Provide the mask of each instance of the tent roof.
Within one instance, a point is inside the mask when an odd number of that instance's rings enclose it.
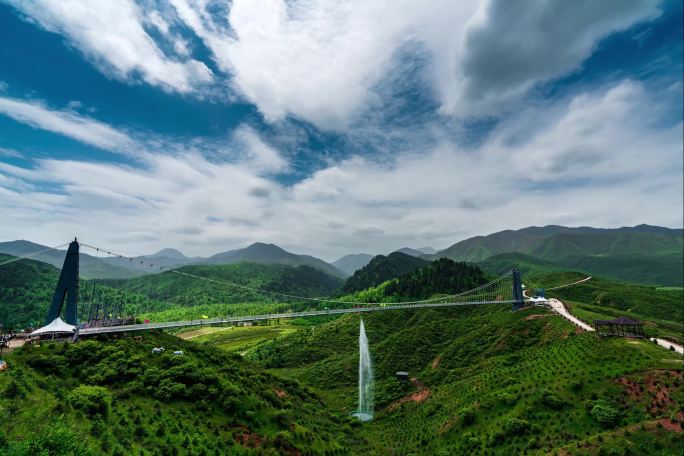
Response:
[[[76,330],[75,326],[70,325],[66,323],[58,317],[47,325],[32,332],[31,335],[51,334],[60,333],[72,333]]]
[[[642,323],[638,321],[633,320],[624,316],[621,316],[617,318],[612,320],[595,320],[595,324],[613,324],[633,326],[634,325],[641,325]]]

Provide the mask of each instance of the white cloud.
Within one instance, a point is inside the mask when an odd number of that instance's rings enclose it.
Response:
[[[52,1],[48,0],[30,0],[24,1],[10,0],[11,4],[24,13],[47,30],[63,34],[71,44],[82,52],[108,75],[125,80],[135,80],[138,73],[145,82],[169,90],[183,93],[190,92],[212,80],[213,75],[204,63],[193,59],[175,60],[165,55],[143,28],[143,12],[132,0],[111,0],[103,1],[69,0]],[[163,32],[169,30],[159,13],[150,12],[148,19]]]
[[[526,111],[504,124],[478,150],[462,150],[446,140],[430,151],[403,151],[388,165],[357,156],[334,164],[289,187],[263,175],[265,168],[274,170],[283,165],[276,150],[254,153],[259,167],[250,158],[232,163],[211,162],[194,152],[172,156],[151,156],[142,167],[54,160],[40,160],[32,171],[16,167],[1,167],[0,174],[27,183],[24,190],[8,190],[0,179],[0,212],[13,214],[1,227],[2,238],[27,238],[53,245],[76,235],[95,244],[118,245],[127,251],[145,253],[173,245],[193,254],[207,254],[242,246],[255,241],[274,242],[292,250],[332,258],[354,251],[387,252],[405,245],[446,246],[462,238],[510,228],[554,223],[568,225],[616,226],[644,223],[682,227],[682,121],[667,126],[663,118],[667,113],[663,106],[652,101],[661,97],[628,80],[604,90],[597,90],[545,107],[542,112]],[[56,195],[39,189],[44,182],[60,188]],[[255,132],[245,128],[242,134],[248,137]]]
[[[237,129],[234,134],[235,138],[245,151],[247,162],[255,169],[265,173],[273,173],[286,171],[288,168],[288,164],[278,151],[271,146],[265,143],[257,133],[251,127],[243,126]]]
[[[4,97],[0,97],[0,113],[10,117],[19,122],[41,129],[69,137],[93,146],[107,150],[133,153],[134,143],[128,135],[94,119],[82,116],[71,110],[54,110],[37,101],[28,101]]]
[[[431,84],[443,114],[460,117],[499,115],[527,93],[536,84],[577,70],[603,37],[659,14],[659,0],[621,0],[591,1],[541,0],[523,3],[502,0],[457,1],[449,0],[353,0],[342,2],[335,0],[177,0],[135,3],[131,0],[88,1],[84,0],[10,0],[11,4],[45,28],[63,35],[107,75],[130,81],[141,80],[168,90],[213,96],[231,85],[231,93],[218,95],[230,99],[236,90],[256,106],[269,122],[278,122],[291,115],[326,129],[343,130],[380,105],[381,85],[396,83],[405,65],[401,53],[409,48],[425,56],[422,77]],[[172,25],[188,26],[205,43],[222,74],[213,74],[204,63],[193,58],[186,39]],[[144,26],[156,28],[164,43],[156,43],[147,33]],[[166,55],[161,49],[172,49],[173,56]],[[201,90],[212,83],[212,90]]]
[[[170,0],[180,17],[210,48],[218,65],[233,76],[233,85],[261,110],[267,120],[276,122],[291,114],[323,128],[343,129],[362,112],[374,108],[377,87],[402,68],[399,52],[409,43],[429,56],[424,77],[433,83],[444,113],[463,117],[495,115],[526,93],[534,84],[566,74],[578,68],[591,53],[601,38],[658,14],[658,0],[613,0],[605,2],[555,0],[519,3],[502,0],[467,2],[435,0],[425,2],[380,0],[339,2],[332,0],[312,0],[287,3],[283,0],[235,0],[228,15],[230,29],[222,25],[225,19],[209,13],[208,6],[218,3],[195,0]]]

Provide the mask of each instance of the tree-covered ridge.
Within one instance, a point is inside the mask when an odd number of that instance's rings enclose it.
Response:
[[[427,299],[439,295],[449,295],[461,293],[475,288],[488,282],[489,277],[476,265],[460,262],[456,262],[443,258],[404,274],[396,278],[388,280],[376,286],[347,295],[343,298],[353,301],[370,303],[375,302],[385,303]]]
[[[53,266],[39,261],[24,259],[0,267],[0,320],[3,324],[5,329],[22,329],[32,322],[42,325],[59,276],[59,270]],[[0,254],[0,262],[8,260],[15,257]]]
[[[0,454],[21,455],[45,454],[54,456],[139,454],[144,455],[188,455],[259,454],[264,455],[349,454],[346,443],[355,423],[347,417],[330,412],[322,406],[318,397],[296,381],[279,379],[237,356],[165,335],[147,333],[141,342],[129,337],[117,340],[89,341],[60,345],[45,344],[40,347],[19,349],[6,358],[11,368],[0,376],[0,413],[5,424],[0,432]],[[163,354],[152,354],[152,347],[166,347]],[[173,350],[183,350],[183,356],[172,355]]]
[[[205,304],[261,300],[271,301],[269,295],[248,290],[257,289],[309,297],[330,295],[342,285],[342,280],[313,267],[302,265],[296,266],[244,262],[235,264],[217,265],[191,265],[176,269],[180,272],[213,280],[217,282],[206,281],[169,271],[159,274],[122,281],[100,281],[111,286],[116,285],[131,292],[144,294],[151,299],[174,303],[198,305]],[[232,286],[231,282],[246,287]]]
[[[427,265],[430,262],[399,252],[394,252],[386,256],[380,255],[373,258],[369,263],[349,277],[342,288],[342,292],[347,293],[352,293],[376,286],[386,281],[400,276],[406,273]]]
[[[390,281],[384,288],[385,296],[396,296],[401,299],[426,299],[436,294],[455,294],[470,290],[488,282],[484,273],[478,266],[460,262],[455,262],[445,258],[441,258],[423,267],[407,273],[394,280]]]

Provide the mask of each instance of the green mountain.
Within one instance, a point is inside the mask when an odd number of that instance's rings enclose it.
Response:
[[[220,253],[210,257],[203,261],[203,263],[212,264],[231,264],[246,261],[267,264],[280,264],[292,266],[307,266],[315,268],[337,277],[343,278],[347,275],[334,266],[320,259],[307,255],[299,255],[288,252],[274,244],[256,243],[246,248]]]
[[[483,261],[478,262],[477,265],[484,271],[493,275],[498,276],[503,274],[514,268],[518,268],[523,274],[537,274],[554,271],[566,270],[566,268],[544,260],[526,254],[513,252],[494,255]]]
[[[139,276],[146,273],[128,265],[125,261],[118,263],[112,263],[105,259],[104,255],[100,258],[81,252],[79,253],[79,262],[80,276],[84,278],[127,278]],[[0,253],[20,257],[31,255],[39,251],[47,250],[39,255],[33,256],[32,259],[47,263],[61,269],[66,255],[66,250],[48,250],[50,247],[23,240],[21,240],[6,242],[0,242]],[[112,259],[109,261],[116,261]]]
[[[55,289],[59,275],[59,270],[53,266],[40,261],[24,259],[0,267],[0,320],[3,324],[5,329],[23,329],[32,322],[38,325],[42,325],[47,314],[47,310]],[[14,258],[15,257],[0,254],[0,262]]]
[[[403,247],[403,248],[396,250],[397,252],[404,253],[408,255],[416,257],[421,258],[426,255],[426,253],[420,250],[407,247]],[[436,252],[431,252],[434,253]]]
[[[391,279],[371,288],[354,293],[346,298],[360,302],[399,302],[413,300],[424,300],[437,295],[456,294],[473,289],[488,282],[488,278],[478,266],[467,263],[455,262],[446,258],[442,258],[417,269],[405,273],[397,278]]]
[[[373,255],[361,253],[362,254],[352,254],[346,255],[332,263],[336,268],[344,272],[347,276],[351,276],[355,272],[360,269],[371,261],[373,257]]]
[[[446,257],[458,261],[481,262],[495,255],[514,252],[527,254],[563,267],[633,282],[658,285],[681,286],[684,280],[684,240],[682,230],[641,225],[616,229],[600,229],[587,227],[573,228],[559,226],[531,227],[515,231],[509,230],[486,236],[480,236],[465,240],[433,255],[432,258]]]
[[[131,292],[145,294],[151,298],[167,302],[186,303],[196,305],[215,302],[234,302],[254,300],[269,300],[268,296],[249,290],[257,289],[309,297],[331,295],[343,284],[343,280],[310,266],[289,266],[281,264],[267,264],[247,262],[233,264],[211,265],[191,265],[180,268],[176,271],[218,281],[219,283],[192,278],[169,271],[151,276],[136,278],[118,282],[118,287]],[[112,285],[116,282],[109,280],[100,282]],[[238,285],[231,287],[230,282]]]
[[[342,292],[347,293],[352,293],[376,286],[386,281],[400,276],[404,274],[429,264],[428,261],[395,251],[387,256],[381,255],[376,256],[366,265],[351,276],[347,280],[342,288]]]
[[[131,337],[82,341],[76,344],[44,344],[38,348],[26,347],[11,353],[6,359],[11,369],[0,373],[0,416],[14,418],[5,421],[0,433],[0,454],[11,456],[47,455],[62,456],[109,455],[220,455],[304,455],[349,454],[348,444],[357,425],[350,417],[331,412],[322,406],[318,396],[297,381],[280,379],[235,355],[162,334],[146,333],[140,342]],[[166,347],[164,354],[152,354],[153,347]],[[183,356],[173,356],[174,350],[183,350]]]

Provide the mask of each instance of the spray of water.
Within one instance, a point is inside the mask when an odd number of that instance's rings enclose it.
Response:
[[[370,355],[367,337],[366,336],[364,323],[361,318],[359,337],[359,376],[358,380],[359,392],[359,403],[357,411],[352,414],[362,421],[370,421],[373,417],[374,391],[374,384],[372,362]]]

